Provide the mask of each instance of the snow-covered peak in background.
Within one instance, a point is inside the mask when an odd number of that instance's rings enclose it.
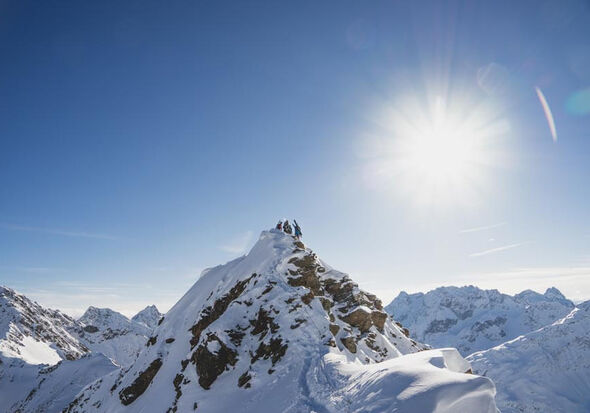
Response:
[[[101,330],[107,329],[116,330],[137,330],[146,333],[148,329],[144,326],[140,326],[139,323],[134,323],[124,315],[109,308],[98,308],[90,306],[82,316],[77,320],[86,326],[93,326]]]
[[[486,349],[547,325],[566,315],[574,308],[574,304],[568,300],[555,288],[550,288],[543,295],[528,289],[514,296],[500,293],[496,290],[483,290],[473,286],[463,287],[441,287],[426,293],[409,294],[402,292],[385,308],[388,312],[410,329],[412,338],[429,344],[435,347],[456,347],[464,356],[476,351]]]
[[[142,324],[148,328],[151,329],[155,328],[163,314],[159,312],[155,305],[150,305],[145,308],[132,317],[132,321]]]
[[[485,375],[493,379],[498,389],[497,403],[503,413],[563,412],[574,413],[585,413],[590,411],[590,329],[590,301],[580,304],[565,317],[541,329],[529,333],[485,351],[475,353],[468,357],[472,364],[474,372]],[[556,289],[550,293],[555,294]]]
[[[462,410],[495,413],[494,385],[487,379],[468,374],[469,366],[454,349],[421,351],[425,346],[410,339],[407,331],[384,312],[380,301],[373,295],[363,291],[345,274],[330,267],[301,242],[282,232],[271,230],[262,233],[258,242],[247,255],[208,270],[165,316],[131,368],[104,377],[86,388],[69,407],[69,412],[128,411],[185,411],[228,412],[330,411],[397,412],[432,411],[445,412]]]
[[[87,310],[78,321],[81,325],[77,332],[81,341],[94,352],[101,352],[118,364],[122,366],[128,366],[134,361],[140,351],[144,346],[151,334],[152,328],[143,323],[137,322],[129,319],[122,314],[113,310],[106,308],[98,308],[91,306]]]
[[[53,310],[45,308],[33,301],[9,288],[0,286],[0,356],[19,359],[29,364],[44,364],[53,365],[64,359],[73,360],[88,352],[87,348],[70,331],[76,324],[75,320],[57,310]]]

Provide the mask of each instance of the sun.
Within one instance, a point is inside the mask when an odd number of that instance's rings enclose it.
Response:
[[[400,107],[404,109],[390,109],[385,112],[386,120],[380,123],[386,131],[380,135],[378,155],[370,162],[371,178],[396,189],[396,192],[416,203],[440,206],[467,204],[474,202],[485,187],[489,169],[496,161],[496,145],[498,137],[506,133],[509,128],[505,120],[493,116],[493,112],[484,105],[452,104],[437,96],[430,105],[413,105],[408,102]]]

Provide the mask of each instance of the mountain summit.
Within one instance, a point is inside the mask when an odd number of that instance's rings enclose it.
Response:
[[[363,291],[345,274],[330,267],[300,241],[278,230],[262,232],[259,240],[247,255],[205,271],[196,283],[160,321],[146,345],[130,368],[112,373],[89,385],[70,405],[68,412],[135,411],[186,412],[195,410],[209,413],[222,412],[310,412],[361,411],[365,412],[460,411],[495,412],[494,387],[489,379],[467,374],[471,367],[454,349],[432,350],[408,337],[409,332],[384,312],[381,302],[373,295]]]

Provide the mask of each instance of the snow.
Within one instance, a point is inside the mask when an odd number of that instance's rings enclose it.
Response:
[[[77,327],[75,320],[58,311],[45,308],[12,290],[8,288],[0,286],[0,355],[9,358],[18,358],[32,364],[55,364],[64,358],[77,358],[89,351],[77,339],[73,330]]]
[[[153,328],[147,325],[152,322],[151,318],[155,316],[154,311],[155,307],[144,310],[137,315],[141,322],[128,319],[122,314],[107,308],[98,308],[90,306],[78,321],[82,326],[78,334],[80,341],[94,352],[101,352],[121,366],[128,366],[134,361],[151,334]]]
[[[129,369],[109,374],[82,391],[71,405],[70,412],[108,412],[166,411],[173,408],[180,412],[197,410],[211,413],[234,412],[413,412],[420,407],[440,412],[472,411],[495,412],[494,386],[490,380],[465,373],[470,367],[455,350],[424,351],[427,347],[406,337],[402,329],[381,311],[381,305],[375,297],[361,290],[344,274],[330,267],[312,252],[281,231],[270,230],[262,233],[259,240],[247,255],[205,271],[194,285],[165,316],[162,322],[152,333],[153,341],[143,348]],[[138,376],[151,373],[148,389],[138,387]],[[126,394],[127,405],[122,404],[120,394]],[[298,285],[293,279],[303,280],[307,275],[309,279]],[[200,357],[208,357],[207,362],[199,363]],[[203,381],[213,375],[213,381]],[[372,318],[383,323],[381,327]]]
[[[485,378],[464,374],[471,367],[459,354],[456,349],[447,349],[431,350],[408,355],[376,364],[360,366],[344,362],[338,364],[336,368],[343,376],[345,386],[332,396],[341,400],[344,411],[353,412],[435,412],[439,413],[464,411],[470,412],[493,413],[497,412],[494,402],[495,388],[491,381]],[[451,381],[449,376],[454,376]]]
[[[498,389],[497,403],[503,413],[556,412],[580,413],[590,411],[590,301],[579,305],[565,317],[547,326],[485,351],[477,352],[467,357],[473,366],[474,371],[493,379]]]
[[[19,354],[15,354],[10,351],[0,351],[4,357],[19,357],[27,363],[32,364],[44,364],[53,365],[62,360],[57,351],[46,342],[38,341],[31,337],[27,336],[24,336],[21,341],[22,348],[19,350]]]
[[[471,286],[465,287],[441,287],[426,293],[408,294],[402,291],[385,310],[410,330],[413,338],[436,347],[456,347],[465,356],[475,351],[487,349],[547,325],[568,314],[574,307],[573,303],[565,298],[556,288],[550,288],[543,295],[528,289],[514,296],[500,293],[496,290],[484,290]]]
[[[154,329],[157,325],[158,321],[159,321],[163,314],[160,313],[155,305],[150,305],[145,308],[132,317],[131,321],[141,324],[150,329]]]
[[[95,355],[88,355],[76,360],[71,361],[67,360],[51,367],[27,364],[17,359],[3,359],[4,368],[0,374],[0,405],[11,411],[55,413],[63,411],[82,388],[117,368],[105,355],[97,354]]]

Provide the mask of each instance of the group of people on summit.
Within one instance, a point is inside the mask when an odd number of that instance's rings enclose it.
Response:
[[[276,226],[276,230],[281,230],[288,234],[293,234],[294,231],[294,236],[298,239],[300,239],[302,235],[302,232],[300,227],[296,220],[293,220],[293,228],[287,219],[283,222],[284,221],[280,220],[279,221]]]

